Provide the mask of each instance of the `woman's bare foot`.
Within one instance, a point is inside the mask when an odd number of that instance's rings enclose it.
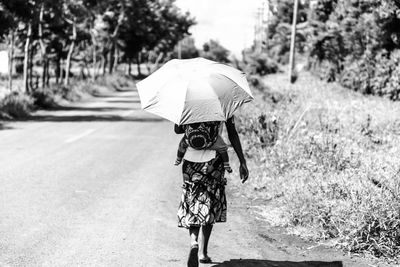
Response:
[[[206,256],[200,256],[199,258],[199,262],[202,263],[212,263],[212,261],[210,257]]]

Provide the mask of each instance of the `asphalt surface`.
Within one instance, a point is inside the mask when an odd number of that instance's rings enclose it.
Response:
[[[50,111],[39,111],[28,121],[7,123],[0,133],[0,266],[185,266],[187,255],[189,251],[189,236],[186,229],[177,228],[176,213],[181,191],[181,179],[180,168],[173,165],[179,138],[173,131],[173,124],[141,111],[137,91],[125,91],[112,93]],[[228,222],[216,226],[210,242],[210,255],[214,261],[214,266],[340,266],[336,265],[313,265],[297,262],[306,258],[291,253],[259,234],[254,216],[250,213],[248,204],[237,198],[228,183]],[[320,260],[328,259],[321,255]]]

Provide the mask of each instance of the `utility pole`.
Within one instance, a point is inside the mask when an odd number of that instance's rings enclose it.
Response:
[[[291,41],[290,48],[289,67],[289,78],[291,83],[294,83],[295,79],[296,78],[294,73],[295,59],[295,53],[296,33],[297,18],[298,10],[298,0],[294,0],[293,20],[292,24]]]
[[[262,42],[263,51],[266,51],[268,49],[269,35],[269,24],[271,9],[271,5],[270,0],[263,0],[263,16],[262,23],[263,27],[262,32],[263,35]]]
[[[256,53],[260,53],[261,52],[262,34],[262,8],[260,7],[258,7],[255,15],[255,19],[254,38],[254,48]]]
[[[263,22],[265,26],[264,27],[264,48],[265,50],[268,49],[269,33],[269,28],[270,10],[270,4],[269,0],[265,0],[264,5],[264,9],[266,9],[265,15],[264,16],[264,20]]]
[[[181,58],[182,45],[181,42],[182,42],[181,39],[178,43],[178,59],[182,59]]]

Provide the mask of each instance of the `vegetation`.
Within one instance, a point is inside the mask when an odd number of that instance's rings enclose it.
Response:
[[[264,44],[264,52],[272,59],[282,64],[286,64],[289,62],[290,40],[291,29],[293,18],[293,0],[284,0],[282,1],[276,1],[274,7],[271,7],[272,15],[272,19],[269,21],[267,31],[267,39]],[[308,4],[303,4],[300,0],[299,7],[297,24],[304,24],[308,19]],[[297,48],[300,53],[304,52],[306,41],[306,34],[304,30],[299,29],[296,36]]]
[[[141,75],[141,63],[146,62],[155,65],[172,57],[174,48],[179,41],[188,35],[188,30],[195,22],[190,14],[181,12],[174,4],[174,0],[64,0],[60,1],[42,0],[0,0],[0,42],[6,43],[10,57],[8,84],[2,83],[2,87],[8,88],[8,95],[0,102],[1,118],[22,118],[27,116],[31,110],[37,107],[48,108],[54,107],[59,97],[75,100],[88,93],[95,93],[108,80],[116,81],[115,77],[124,81],[128,80],[122,75],[114,73],[118,67],[124,66],[128,74],[132,73],[131,66],[134,62],[137,66],[137,74]]]
[[[0,101],[0,108],[1,112],[0,115],[0,119],[11,119],[13,118],[20,119],[28,117],[34,105],[34,100],[30,97],[24,94],[16,92],[12,92]]]
[[[336,84],[327,84],[306,73],[302,73],[296,85],[290,85],[285,74],[270,75],[263,80],[265,84],[255,91],[255,103],[242,109],[237,122],[249,162],[251,171],[251,183],[247,189],[248,196],[268,201],[264,215],[269,222],[291,228],[291,232],[314,240],[327,241],[352,253],[368,255],[395,263],[400,263],[400,203],[399,198],[400,192],[399,121],[400,105],[378,97],[365,97],[347,90]]]
[[[205,43],[203,46],[203,50],[201,54],[202,57],[219,62],[226,63],[231,62],[228,58],[230,53],[229,50],[222,46],[218,41],[214,40],[210,40],[210,41]]]
[[[308,58],[308,65],[310,70],[322,79],[329,82],[337,81],[346,88],[366,94],[372,94],[386,97],[392,100],[400,100],[399,79],[399,69],[398,65],[400,50],[400,2],[396,0],[373,1],[357,0],[352,1],[340,0],[319,0],[315,1],[304,1],[300,4],[297,24],[296,47],[297,54],[305,56],[300,58]],[[265,30],[267,38],[263,43],[262,56],[257,58],[267,57],[274,62],[287,65],[289,56],[290,36],[293,11],[293,4],[291,0],[270,1],[272,17],[268,22],[268,26]],[[252,51],[257,51],[257,47],[253,47]]]
[[[42,0],[5,0],[0,2],[0,37],[9,44],[9,52],[13,59],[24,61],[17,64],[22,64],[23,88],[25,92],[31,93],[39,88],[49,88],[50,80],[54,78],[54,83],[68,86],[72,75],[86,79],[90,77],[93,81],[98,77],[114,71],[121,62],[129,65],[133,62],[139,65],[149,55],[156,55],[159,61],[171,54],[176,44],[188,34],[188,28],[195,23],[190,15],[181,13],[172,0],[64,0],[60,1]],[[12,73],[11,72],[9,87],[12,91]]]
[[[320,0],[316,8],[311,23],[314,35],[310,53],[312,69],[322,72],[322,78],[332,81],[336,80],[346,87],[363,93],[384,96],[396,101],[400,99],[397,77],[399,71],[398,66],[400,43],[400,2],[390,0],[382,1],[324,1]]]

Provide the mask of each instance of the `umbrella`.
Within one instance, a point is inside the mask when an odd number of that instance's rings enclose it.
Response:
[[[179,125],[199,122],[214,121],[225,121],[232,116],[235,111],[243,104],[252,100],[253,97],[244,73],[230,66],[202,58],[180,60],[176,59],[171,60],[145,79],[138,83],[137,86],[142,108],[147,111],[167,119]]]

